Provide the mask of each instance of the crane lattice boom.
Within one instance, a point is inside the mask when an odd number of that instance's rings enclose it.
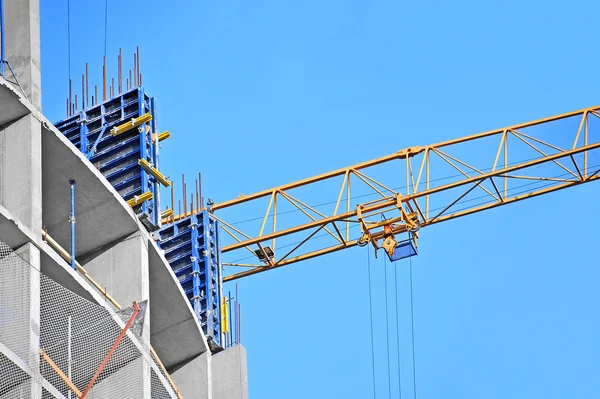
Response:
[[[383,157],[227,201],[214,204],[211,211],[219,218],[223,231],[232,238],[231,243],[223,247],[224,254],[248,250],[258,263],[225,262],[224,265],[244,267],[249,269],[224,277],[225,282],[369,242],[377,247],[385,238],[463,216],[592,181],[600,178],[600,159],[594,150],[600,148],[600,106],[597,106],[426,146],[408,148]],[[255,203],[261,200],[268,202],[258,232],[246,232],[221,218],[221,213],[228,208]],[[296,193],[305,190],[313,198],[321,193],[332,208],[328,213],[306,204]],[[283,227],[277,223],[282,218],[284,201],[305,216],[305,220]],[[308,245],[318,233],[328,236],[332,244],[322,246]],[[295,244],[276,250],[278,238],[296,237]],[[352,195],[359,187],[360,199],[372,194],[376,198],[368,202],[358,202]],[[333,201],[331,188],[335,183],[337,195]],[[352,226],[359,226],[361,231],[352,232]],[[316,188],[326,185],[327,191]]]

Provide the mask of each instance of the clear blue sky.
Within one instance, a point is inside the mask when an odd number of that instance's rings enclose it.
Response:
[[[382,155],[413,145],[422,145],[597,104],[600,59],[594,51],[599,3],[591,1],[461,1],[398,2],[394,1],[226,1],[122,2],[109,0],[107,56],[114,71],[119,46],[128,57],[139,44],[145,88],[158,99],[161,128],[172,132],[161,153],[161,170],[178,182],[180,174],[203,173],[206,195],[220,201]],[[594,183],[424,229],[421,234],[419,255],[413,261],[417,397],[424,399],[535,398],[592,398],[599,392],[600,325],[596,316],[600,298],[597,253],[600,184]],[[354,249],[240,280],[243,321],[242,340],[247,349],[250,396],[254,398],[372,398],[371,363],[366,251]],[[68,86],[67,1],[41,0],[43,111],[52,121],[63,119]],[[71,69],[77,88],[85,60],[90,62],[93,81],[100,84],[104,39],[104,0],[71,1]],[[388,397],[383,261],[373,262],[376,385],[378,398]],[[406,399],[413,396],[407,261],[397,266],[402,394]],[[390,324],[392,396],[398,398],[394,318]],[[392,268],[388,263],[390,313],[394,312]],[[236,220],[261,216],[261,210],[235,216]]]

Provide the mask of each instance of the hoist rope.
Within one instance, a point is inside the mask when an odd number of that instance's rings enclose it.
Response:
[[[68,67],[69,81],[71,78],[71,49],[70,22],[70,0],[67,0],[67,16],[68,22],[67,20],[68,34]]]
[[[399,324],[398,306],[397,273],[397,267],[394,267],[394,282],[395,300],[396,322],[396,327],[397,349],[397,356],[398,378],[398,387],[399,399],[402,399],[401,380],[400,354]]]
[[[413,257],[409,258],[410,264],[409,263],[410,283],[410,294],[411,316],[411,323],[412,345],[412,352],[413,374],[413,393],[414,399],[416,399],[417,395],[416,378],[415,353],[414,325],[414,320],[413,297],[413,290],[412,267],[412,258]]]
[[[371,278],[370,257],[370,252],[371,251],[367,250],[368,277],[369,297],[369,307],[370,323],[371,345],[371,350],[372,372],[373,394],[373,398],[376,399],[376,387],[375,380],[374,343],[373,323],[372,300]]]
[[[388,372],[388,389],[389,399],[391,399],[391,381],[390,358],[389,334],[389,328],[388,305],[388,292],[387,285],[388,287],[387,278],[387,261],[384,255],[384,280],[385,304],[386,326],[386,340],[387,354],[388,368],[387,366]]]

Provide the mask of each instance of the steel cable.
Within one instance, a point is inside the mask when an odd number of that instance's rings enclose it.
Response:
[[[367,251],[368,276],[369,298],[369,307],[370,323],[371,345],[372,376],[373,388],[373,398],[376,399],[376,394],[375,371],[375,367],[374,344],[373,322],[372,301],[371,277],[370,258],[370,253],[371,252]]]
[[[398,378],[398,385],[399,399],[403,398],[402,397],[401,384],[401,378],[400,355],[400,350],[399,327],[398,303],[397,286],[397,267],[394,267],[394,282],[395,300],[396,322],[396,326],[397,348],[397,356]]]
[[[413,290],[412,267],[412,258],[413,257],[409,258],[410,288],[410,297],[411,319],[411,323],[412,345],[412,352],[413,374],[413,393],[414,399],[416,399],[417,395],[416,378],[416,373],[415,350],[414,327],[414,320],[413,297]]]
[[[388,385],[388,390],[389,398],[391,399],[391,376],[390,357],[389,334],[389,328],[388,305],[388,300],[387,265],[387,261],[384,255],[384,283],[385,303],[386,325],[386,341],[387,353]]]

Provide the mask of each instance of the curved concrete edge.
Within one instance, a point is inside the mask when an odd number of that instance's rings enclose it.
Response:
[[[70,205],[69,179],[75,179],[76,215],[76,258],[83,257],[87,254],[137,232],[141,233],[148,241],[150,298],[151,342],[166,368],[189,361],[208,350],[208,345],[199,323],[174,273],[152,237],[137,218],[132,210],[106,179],[64,135],[49,122],[26,98],[4,79],[0,76],[0,106],[4,98],[5,104],[0,122],[9,125],[25,115],[30,114],[42,125],[42,180],[43,225],[51,236],[64,248],[68,250],[70,246],[70,227],[69,223]],[[45,274],[88,299],[105,303],[104,298],[77,273],[72,271],[63,259],[41,239],[41,235],[31,231],[4,209],[0,213],[0,235],[4,228],[14,231],[14,243],[32,241],[41,251]],[[5,108],[14,110],[5,114]],[[14,230],[9,226],[16,223]],[[95,273],[89,272],[93,279]]]

